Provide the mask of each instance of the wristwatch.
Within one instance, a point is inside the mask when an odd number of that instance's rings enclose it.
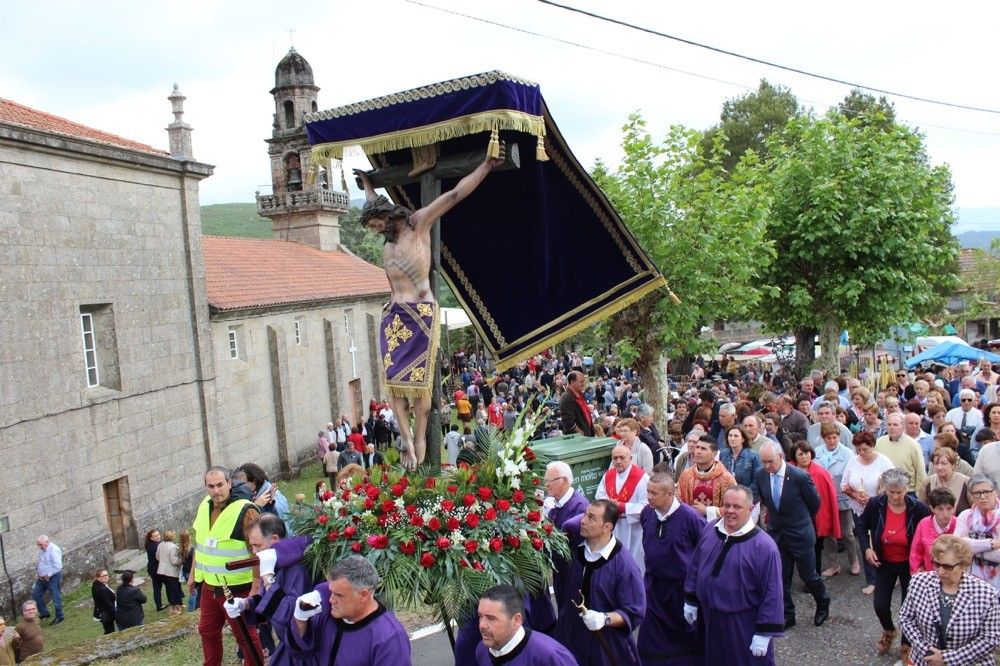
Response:
[[[605,626],[611,627],[611,614],[609,613],[605,613],[604,616],[605,622]]]

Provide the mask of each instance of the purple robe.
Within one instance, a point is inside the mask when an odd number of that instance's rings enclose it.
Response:
[[[294,621],[286,634],[292,658],[300,658],[309,663],[315,663],[321,666],[373,666],[378,665],[411,666],[411,648],[408,634],[393,613],[380,604],[377,610],[359,622],[351,624],[335,619],[328,613],[322,612],[311,618],[307,624],[305,634],[300,636]]]
[[[576,666],[576,661],[571,653],[565,647],[545,634],[525,628],[525,637],[512,651],[501,657],[492,657],[487,647],[481,641],[476,648],[475,657],[477,666],[498,666],[502,664],[512,666]]]
[[[584,545],[576,547],[575,557],[568,572],[566,589],[569,601],[579,602],[582,593],[587,609],[607,613],[616,612],[625,620],[625,627],[606,627],[601,630],[619,666],[639,664],[637,648],[631,634],[642,621],[646,606],[645,591],[638,568],[629,551],[617,540],[609,559],[601,558],[594,562],[586,562],[584,555]],[[569,603],[560,609],[554,637],[572,653],[581,666],[609,666],[610,662],[606,657],[596,633],[589,630],[584,624],[577,608]]]
[[[577,489],[563,507],[553,507],[548,513],[548,518],[555,527],[562,530],[571,519],[584,513],[589,505],[589,501],[581,491]],[[565,589],[567,574],[570,562],[561,557],[553,557],[553,588],[557,606],[560,610],[567,602]],[[571,535],[570,549],[575,548],[579,541],[574,545]],[[579,539],[577,521],[576,538]]]
[[[637,643],[641,662],[644,666],[697,666],[703,664],[704,636],[699,630],[701,624],[689,625],[683,617],[684,584],[688,566],[705,524],[705,519],[687,504],[679,503],[677,510],[661,522],[652,506],[645,507],[639,517],[646,560],[644,581],[647,601],[647,610]]]
[[[270,622],[277,636],[284,637],[293,621],[293,615],[297,597],[313,588],[311,578],[300,561],[290,565],[276,569],[274,582],[261,595],[255,595],[249,599],[249,610],[243,614],[249,624]],[[290,666],[294,663],[290,658],[285,640],[281,640],[268,660],[269,666]]]
[[[753,657],[749,648],[753,635],[783,636],[784,610],[781,562],[776,543],[758,527],[739,537],[727,537],[718,530],[714,521],[704,528],[689,567],[685,583],[685,601],[699,608],[699,619],[705,627],[705,663],[731,666],[775,664],[773,639],[764,657]]]
[[[459,626],[456,635],[454,651],[455,666],[475,666],[477,662],[476,652],[478,646],[482,644],[477,615],[473,612],[472,617],[467,621]],[[526,629],[534,629],[535,633],[543,634],[550,631],[554,628],[555,618],[551,603],[547,598],[541,601],[539,596],[532,597],[526,593],[523,597],[525,608],[523,625]]]

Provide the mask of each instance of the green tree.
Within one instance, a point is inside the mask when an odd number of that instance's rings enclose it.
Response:
[[[885,126],[864,115],[851,119],[833,110],[823,118],[803,117],[791,119],[783,133],[769,140],[770,158],[767,168],[773,197],[766,233],[779,253],[765,270],[765,283],[777,288],[766,293],[758,315],[776,330],[795,330],[799,370],[812,365],[812,330],[820,328],[824,367],[836,372],[839,334],[848,328],[854,341],[866,345],[884,338],[894,324],[914,321],[941,310],[945,297],[957,286],[957,243],[949,230],[953,220],[951,179],[948,167],[930,165],[921,136],[900,124]]]
[[[699,336],[700,327],[716,318],[741,317],[753,311],[761,296],[759,276],[774,254],[763,236],[767,209],[766,174],[755,167],[757,158],[752,152],[730,173],[723,168],[725,135],[718,133],[707,151],[702,148],[703,134],[675,125],[663,142],[654,141],[639,113],[632,113],[623,129],[624,161],[613,171],[599,161],[592,174],[682,302],[675,304],[665,290],[657,291],[613,317],[610,336],[623,363],[634,363],[642,375],[649,403],[662,408],[663,353],[674,356],[704,351],[706,342]]]
[[[876,125],[880,129],[888,131],[894,126],[896,119],[894,106],[884,95],[877,99],[872,95],[865,93],[861,89],[854,88],[837,107],[837,111],[848,119],[859,119],[863,124],[868,123]]]
[[[359,221],[360,215],[360,209],[352,206],[340,221],[340,233],[341,241],[351,252],[368,262],[377,266],[382,266],[382,253],[383,241],[379,235],[361,225]]]
[[[784,128],[789,119],[801,115],[800,106],[796,98],[788,88],[770,83],[765,79],[761,79],[757,90],[724,102],[719,123],[706,131],[701,143],[702,152],[710,152],[717,137],[721,136],[727,154],[722,157],[722,165],[727,172],[732,172],[746,151],[753,150],[763,162],[768,156],[767,138]]]

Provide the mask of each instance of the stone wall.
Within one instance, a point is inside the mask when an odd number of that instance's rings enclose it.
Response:
[[[105,484],[126,478],[129,496],[123,509],[130,514],[120,532],[133,542],[151,525],[163,527],[166,520],[188,521],[181,508],[201,492],[201,474],[211,453],[213,434],[212,360],[209,351],[197,194],[198,181],[212,172],[209,166],[0,125],[0,301],[6,314],[0,330],[0,448],[6,463],[0,467],[0,516],[9,516],[11,532],[3,536],[8,566],[21,597],[33,579],[37,534],[46,533],[63,548],[66,581],[90,577],[95,567],[109,563],[113,548]],[[101,365],[112,354],[118,367],[95,386],[87,371],[80,312],[104,307],[96,325],[114,329],[95,332]]]
[[[382,397],[371,361],[368,314],[379,316],[383,302],[381,298],[327,305],[306,310],[264,311],[249,313],[221,313],[212,316],[212,338],[215,348],[220,441],[218,463],[232,467],[247,461],[254,461],[269,471],[280,470],[283,456],[291,467],[314,454],[317,432],[339,412],[352,416],[352,398],[349,382],[356,377],[360,379],[362,395],[362,419],[366,418],[368,401],[373,397]],[[243,344],[237,359],[230,358],[229,327],[237,327]],[[296,318],[300,328],[300,343],[296,344],[294,330]],[[350,310],[350,336],[345,327],[345,310]],[[354,340],[354,364],[349,348]]]

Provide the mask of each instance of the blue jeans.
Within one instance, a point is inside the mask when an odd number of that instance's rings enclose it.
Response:
[[[45,592],[48,591],[54,605],[56,619],[63,619],[64,616],[63,611],[60,586],[62,576],[61,571],[51,576],[46,581],[39,578],[35,581],[32,591],[32,597],[36,603],[39,611],[40,618],[46,618],[50,616],[47,605],[44,599]]]

